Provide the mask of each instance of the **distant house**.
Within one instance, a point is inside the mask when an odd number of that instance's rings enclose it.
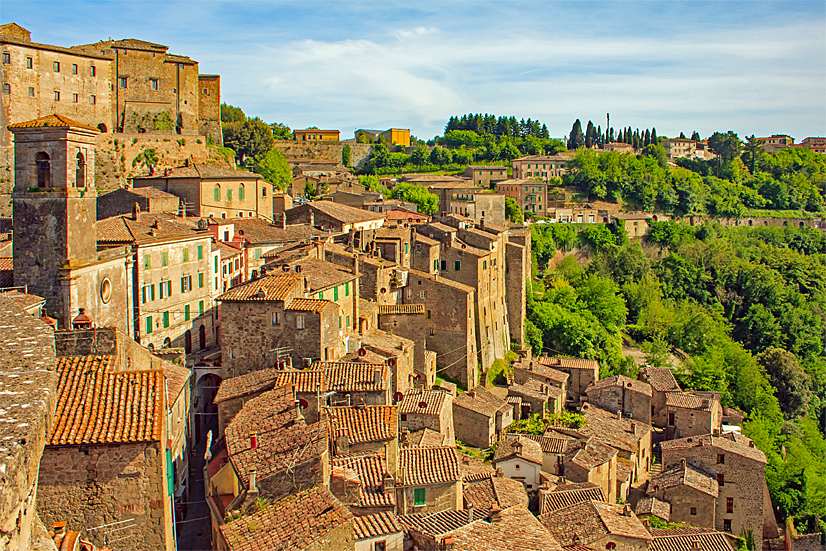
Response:
[[[540,514],[545,515],[578,503],[592,500],[597,501],[604,501],[605,499],[599,486],[589,482],[582,483],[572,483],[562,484],[548,488],[541,488],[539,493],[540,497]]]
[[[671,369],[667,367],[662,368],[648,367],[643,367],[640,371],[642,378],[651,385],[652,390],[651,413],[652,425],[661,428],[667,427],[666,398],[667,394],[673,392],[681,392],[681,389],[675,378]]]
[[[508,437],[500,441],[497,447],[492,463],[495,468],[502,469],[505,477],[521,482],[528,492],[537,490],[541,482],[540,474],[543,463],[543,454],[540,444],[531,439],[510,435]]]
[[[409,390],[398,405],[399,409],[400,426],[414,432],[426,428],[441,433],[450,445],[455,442],[455,434],[453,420],[453,396],[447,392],[439,390],[422,390]]]
[[[557,541],[564,546],[576,546],[580,549],[584,546],[592,549],[647,550],[653,538],[645,526],[634,514],[629,504],[619,505],[608,502],[588,500],[579,502],[540,516],[539,520]]]
[[[568,374],[567,388],[568,400],[575,402],[579,402],[580,398],[585,395],[586,387],[599,380],[600,364],[595,360],[560,357],[551,357],[544,355],[536,358],[534,361],[540,364]]]
[[[331,141],[338,142],[340,138],[340,130],[322,130],[315,128],[314,129],[294,130],[294,140],[298,142],[318,142]]]
[[[652,393],[651,386],[647,383],[622,376],[615,376],[596,381],[586,389],[588,402],[600,408],[615,414],[619,411],[624,416],[646,424],[651,424],[651,403]]]
[[[493,184],[508,179],[507,167],[503,166],[489,166],[471,165],[466,167],[464,175],[472,180],[476,185],[483,187],[489,187]]]
[[[573,444],[569,444],[563,460],[563,468],[560,474],[568,480],[575,482],[590,482],[599,486],[607,500],[611,502],[616,502],[617,451],[610,447],[597,441],[581,440]]]
[[[397,473],[396,494],[397,509],[401,515],[412,513],[428,513],[449,510],[461,510],[463,501],[462,492],[462,477],[459,467],[456,448],[450,447],[435,447],[431,448],[415,447],[400,450],[399,465]]]
[[[656,499],[670,504],[670,522],[684,522],[697,527],[711,528],[715,527],[717,501],[719,493],[718,481],[711,475],[683,461],[667,469],[649,481],[647,495]]]
[[[513,421],[513,407],[483,387],[479,386],[459,395],[454,401],[453,409],[454,425],[457,439],[469,445],[482,448],[487,448],[497,441],[499,437]]]

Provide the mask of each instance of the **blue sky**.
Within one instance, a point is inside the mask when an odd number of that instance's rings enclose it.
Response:
[[[190,56],[200,62],[200,72],[222,74],[222,99],[270,122],[283,122],[294,128],[339,128],[346,139],[357,128],[409,127],[421,139],[441,134],[450,115],[477,112],[537,119],[547,124],[552,136],[565,136],[576,118],[605,126],[605,114],[610,111],[612,126],[656,127],[660,136],[733,130],[741,135],[787,133],[797,138],[826,135],[826,1],[679,2],[675,1],[629,2],[538,1],[310,2],[174,0],[108,1],[2,0],[1,23],[13,21],[32,31],[32,40],[66,46],[110,38],[138,38],[168,45],[171,52]]]

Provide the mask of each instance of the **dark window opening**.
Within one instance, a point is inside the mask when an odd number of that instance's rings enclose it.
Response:
[[[50,183],[50,160],[49,155],[44,152],[41,152],[36,155],[37,179],[38,187],[41,188],[49,187]]]
[[[86,174],[85,169],[85,160],[83,154],[79,152],[76,157],[76,181],[75,183],[76,187],[85,187],[85,178]]]

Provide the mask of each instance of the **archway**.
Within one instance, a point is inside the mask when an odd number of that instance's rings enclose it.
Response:
[[[37,184],[39,188],[43,188],[50,187],[51,180],[50,177],[50,158],[48,154],[44,152],[40,152],[36,154],[35,160],[37,171]]]
[[[218,423],[217,406],[213,401],[223,379],[215,373],[206,373],[197,380],[195,388],[195,408],[196,418],[199,422],[194,423],[196,432],[195,439],[199,443],[209,430],[213,430],[213,436],[217,438]]]
[[[164,339],[163,344],[163,348],[170,348],[172,344],[171,338],[168,337]]]
[[[86,168],[84,155],[80,152],[78,152],[76,158],[76,164],[75,187],[81,188],[85,186],[86,172]]]

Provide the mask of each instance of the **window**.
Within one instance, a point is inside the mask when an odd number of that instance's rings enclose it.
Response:
[[[144,257],[143,266],[144,264],[144,270],[150,270],[151,268],[151,257],[149,254],[145,254]]]
[[[77,64],[72,64],[72,74],[77,75],[78,73],[78,68]]]
[[[447,261],[442,260],[441,263],[441,270],[443,271],[447,271]]]
[[[54,101],[60,101],[60,91],[55,90],[54,93]]]
[[[127,77],[120,77],[119,80],[119,84],[120,88],[127,88],[128,81]]]
[[[732,532],[732,520],[730,519],[724,519],[723,524],[723,530],[726,532]]]
[[[423,290],[419,292],[419,298],[421,299],[425,299],[426,297],[426,292]]]
[[[427,310],[427,319],[431,319],[431,310]]]
[[[725,485],[724,474],[722,473],[718,473],[717,476],[718,485],[721,487]]]
[[[241,184],[238,190],[238,200],[242,202],[245,198],[245,189],[243,185],[244,184]]]
[[[192,279],[190,275],[186,275],[181,278],[181,291],[182,293],[191,291],[192,289],[192,284],[191,286]]]
[[[415,488],[414,491],[414,506],[424,506],[426,503],[426,488]]]
[[[3,94],[8,95],[12,92],[11,91],[10,84],[6,83],[3,83]]]
[[[58,61],[54,61],[53,64],[53,68],[54,72],[60,72],[60,64]]]
[[[189,262],[189,248],[187,247],[186,246],[183,250],[183,262]]]
[[[670,426],[674,426],[675,424],[675,413],[673,412],[669,412],[668,415],[668,425]]]
[[[148,294],[148,288],[145,284],[141,289],[142,297],[142,303],[146,303],[147,302]]]
[[[267,191],[266,187],[262,187],[262,197],[266,197],[267,195]]]
[[[280,324],[279,316],[279,312],[272,312],[271,317],[271,325],[275,326]]]
[[[454,270],[456,271],[460,271],[461,266],[461,262],[457,260],[457,261],[454,262]]]
[[[169,313],[170,312],[167,311],[163,312],[163,326],[164,328],[168,328],[169,326]]]
[[[204,301],[202,300],[200,301],[199,302],[199,316],[203,315],[204,313]]]
[[[32,69],[33,67],[33,58],[31,57],[26,57],[26,68],[28,69]]]
[[[151,90],[158,90],[159,88],[159,83],[158,79],[150,79],[150,86]]]
[[[203,247],[202,245],[198,245],[197,250],[197,258],[198,260],[202,260],[203,258]]]
[[[220,186],[216,186],[214,189],[214,200],[216,201],[220,201],[221,199],[221,193]]]
[[[79,102],[79,98],[78,94],[74,93],[73,95],[72,93],[73,103],[77,103]]]
[[[35,91],[34,87],[29,87],[28,90],[28,96],[30,97],[34,97],[35,95]]]
[[[303,329],[305,328],[305,324],[304,315],[297,315],[296,318],[296,325],[297,329]]]
[[[729,513],[733,513],[734,511],[734,497],[727,497],[726,500],[726,512]]]
[[[723,454],[717,454],[717,464],[724,464],[725,462],[725,455]]]
[[[155,299],[155,287],[154,285],[150,285],[149,287],[150,293],[150,298],[153,302]]]
[[[82,153],[78,152],[76,156],[76,170],[75,179],[76,177],[75,186],[78,187],[85,187],[85,159]]]
[[[262,249],[260,248],[256,248],[255,251],[255,259],[257,260],[262,258]]]
[[[95,103],[96,105],[96,97],[95,95],[91,95],[90,98],[90,103],[94,105]]]
[[[96,75],[96,68],[93,64],[91,67],[90,65],[90,76],[95,77]]]
[[[216,255],[214,258],[214,270],[217,274],[219,268],[218,267],[218,258]]]
[[[338,322],[339,329],[342,329],[342,317],[340,316],[339,315]]]
[[[386,551],[386,543],[385,539],[380,541],[376,541],[374,544],[374,551]]]
[[[345,319],[345,323],[347,327],[350,327],[350,317],[348,314]]]
[[[165,282],[162,282],[158,284],[159,299],[160,298],[161,299],[165,298],[166,294],[166,287]]]
[[[233,196],[232,191],[233,190],[229,189],[227,191],[227,201],[231,201],[233,200],[232,197]]]
[[[184,313],[184,317],[185,321],[189,321],[190,319],[190,305],[188,304],[185,305]]]
[[[335,288],[334,286],[334,301],[337,301],[339,298],[339,293],[337,285]]]
[[[151,334],[153,331],[153,323],[152,316],[147,316],[146,321],[146,334]]]
[[[486,269],[487,269],[487,260],[483,260],[483,270]]]
[[[345,297],[350,295],[350,289],[349,282],[346,282],[344,288],[345,286]]]
[[[162,267],[164,267],[168,266],[168,252],[165,251],[161,253],[161,259]]]
[[[691,507],[690,510],[690,514],[691,516],[695,516],[697,515],[697,511],[696,507]]]
[[[198,280],[199,288],[203,288],[204,286],[204,274],[203,272],[199,272],[198,275]]]

